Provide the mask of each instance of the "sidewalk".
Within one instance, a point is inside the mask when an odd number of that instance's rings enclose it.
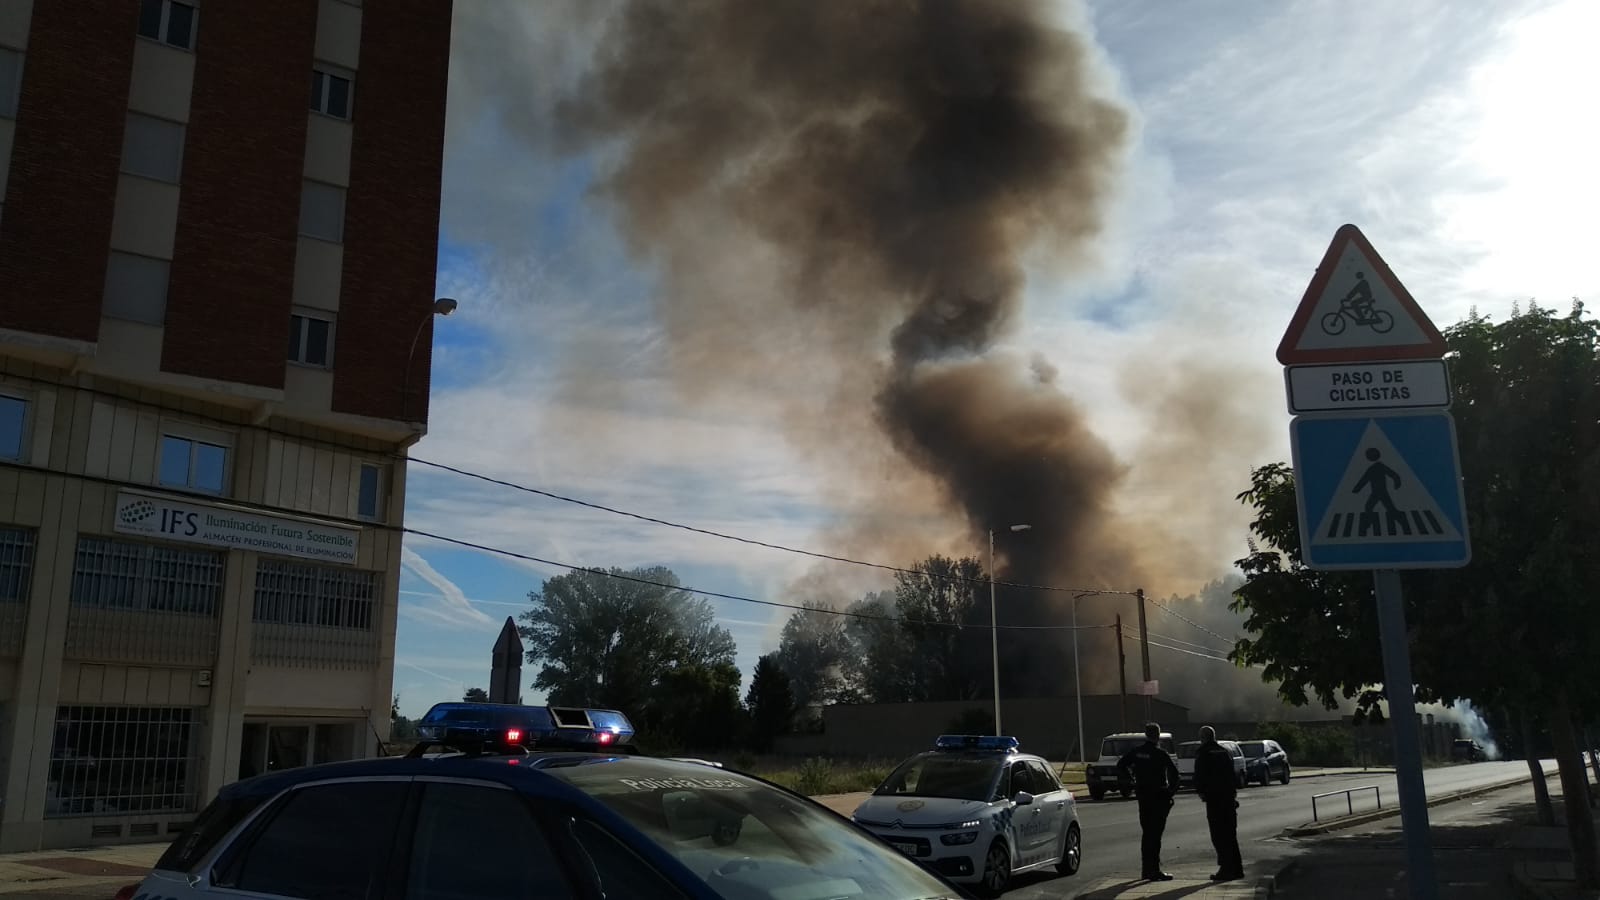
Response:
[[[811,798],[844,817],[850,817],[855,809],[870,796],[870,792],[854,792],[842,794],[816,795]],[[1343,767],[1341,768],[1316,768],[1296,769],[1293,774],[1293,779],[1314,778],[1337,775],[1384,773],[1393,773],[1393,768],[1373,768]],[[1089,802],[1089,795],[1087,787],[1081,784],[1070,784],[1065,786],[1072,792],[1075,799],[1081,802]]]
[[[168,842],[147,844],[135,844],[72,850],[27,852],[0,856],[0,896],[24,895],[55,898],[60,900],[109,900],[121,887],[141,880],[168,846]]]

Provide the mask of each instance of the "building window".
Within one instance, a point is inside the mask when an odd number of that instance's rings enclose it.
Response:
[[[175,707],[65,706],[57,707],[45,815],[53,817],[191,811],[195,800],[190,779],[194,763],[193,710]]]
[[[123,143],[121,171],[131,174],[177,185],[179,178],[186,127],[181,124],[131,112],[127,117]]]
[[[295,313],[291,315],[288,357],[291,361],[324,368],[331,366],[332,333],[333,323],[330,319],[310,314]]]
[[[345,190],[335,186],[308,180],[303,182],[302,201],[300,216],[299,231],[302,235],[340,244],[343,238]]]
[[[160,485],[218,494],[223,493],[226,481],[228,447],[217,444],[169,434],[163,436],[160,454],[159,481]]]
[[[138,34],[180,49],[190,50],[194,48],[197,22],[197,11],[195,6],[173,0],[141,0]]]
[[[108,258],[102,313],[107,317],[153,325],[163,325],[170,267],[169,261],[115,251],[111,251]]]
[[[95,608],[161,612],[214,617],[221,602],[224,564],[223,554],[215,551],[180,549],[158,545],[85,536],[78,539],[71,598],[73,604]]]
[[[310,109],[340,119],[349,120],[351,116],[353,78],[350,74],[342,71],[336,72],[330,67],[313,69]]]
[[[371,631],[377,583],[376,573],[371,572],[263,558],[257,564],[253,622],[317,626]]]
[[[26,400],[10,395],[0,394],[0,460],[19,462],[23,460],[25,447],[28,404]]]
[[[26,602],[29,588],[34,546],[33,533],[28,530],[12,528],[0,528],[0,604]]]
[[[383,513],[382,497],[383,477],[386,467],[364,463],[359,466],[359,476],[357,514],[360,518],[374,520],[380,519]]]
[[[16,119],[20,95],[23,54],[17,51],[0,47],[0,118]]]

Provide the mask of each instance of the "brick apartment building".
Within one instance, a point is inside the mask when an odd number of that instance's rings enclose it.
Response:
[[[0,851],[168,838],[227,781],[269,769],[368,755],[388,729],[407,450],[426,423],[451,5],[444,0],[0,0],[0,834]]]

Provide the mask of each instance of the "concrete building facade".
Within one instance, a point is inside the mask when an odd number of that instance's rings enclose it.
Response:
[[[373,754],[388,732],[407,449],[426,429],[451,3],[447,0],[7,0],[0,4],[0,852],[170,838],[227,782],[266,770]]]

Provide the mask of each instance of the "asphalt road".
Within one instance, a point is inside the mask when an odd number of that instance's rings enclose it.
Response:
[[[1254,877],[1266,864],[1294,852],[1293,844],[1275,840],[1285,829],[1311,822],[1311,798],[1315,794],[1367,785],[1378,785],[1385,809],[1399,804],[1394,774],[1357,774],[1297,779],[1286,785],[1250,786],[1239,793],[1239,835],[1248,874]],[[1006,897],[1021,900],[1072,897],[1076,891],[1106,876],[1133,880],[1139,873],[1139,830],[1136,801],[1117,798],[1101,801],[1083,800],[1077,806],[1083,833],[1084,861],[1079,873],[1071,878],[1044,874],[1021,876]],[[1168,821],[1163,844],[1163,864],[1168,872],[1181,868],[1191,871],[1203,868],[1207,874],[1215,868],[1215,856],[1209,841],[1204,808],[1191,791],[1180,793]],[[1429,798],[1528,776],[1526,761],[1471,764],[1428,770],[1425,776]],[[1317,805],[1323,819],[1347,813],[1343,797],[1320,799]],[[1376,809],[1370,790],[1356,793],[1354,807],[1356,813]],[[1554,771],[1552,760],[1545,767]]]

